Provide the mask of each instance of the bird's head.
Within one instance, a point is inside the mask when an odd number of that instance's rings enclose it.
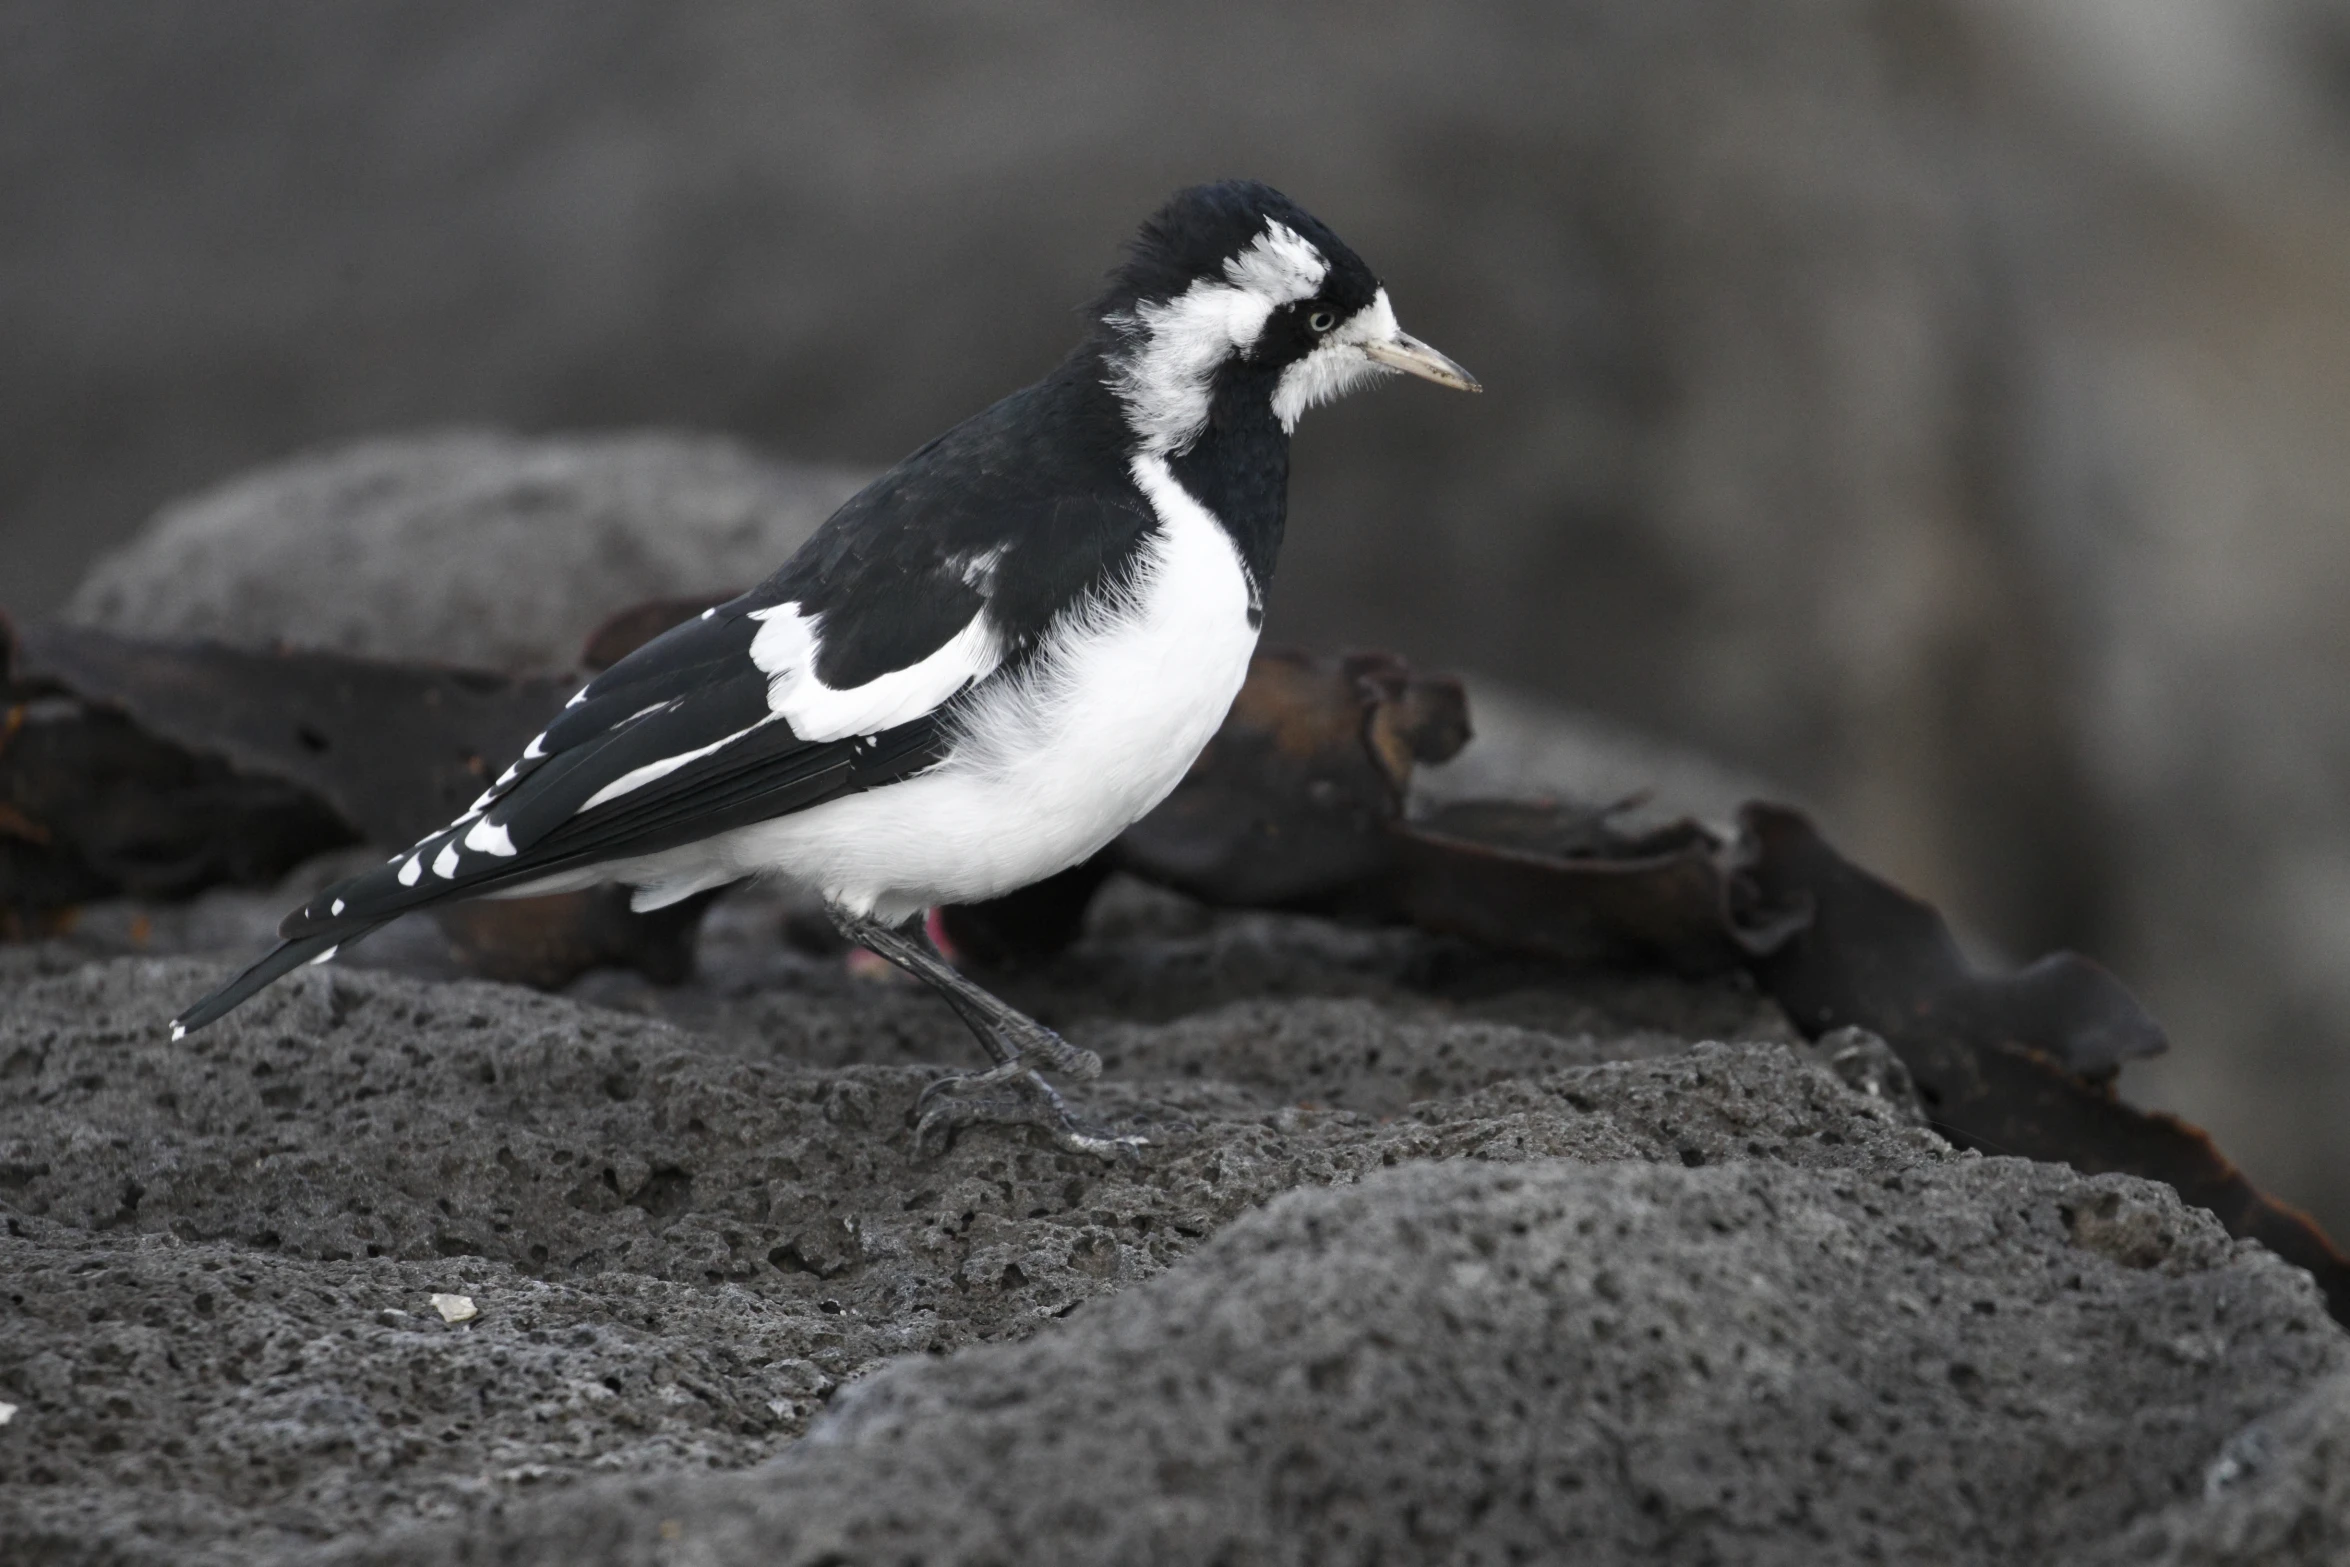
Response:
[[[1305,410],[1381,375],[1402,372],[1468,392],[1482,389],[1461,365],[1400,330],[1384,286],[1349,246],[1278,191],[1256,181],[1230,181],[1182,189],[1144,225],[1098,308],[1109,341],[1104,353],[1108,384],[1124,405],[1128,424],[1149,448],[1171,452],[1189,447],[1206,426],[1221,384],[1259,387],[1284,430],[1291,430]]]

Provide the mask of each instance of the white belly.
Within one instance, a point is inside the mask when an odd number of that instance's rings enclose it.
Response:
[[[1256,640],[1248,581],[1228,534],[1151,458],[1136,467],[1162,525],[1147,542],[1129,594],[1056,626],[1029,667],[981,694],[946,760],[920,777],[729,833],[679,853],[709,867],[708,881],[771,872],[810,887],[850,912],[896,921],[937,903],[974,901],[1002,895],[1084,860],[1166,797],[1221,724],[1245,677]]]

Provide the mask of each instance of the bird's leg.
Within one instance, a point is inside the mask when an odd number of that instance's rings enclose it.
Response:
[[[1042,1066],[1086,1080],[1099,1074],[1102,1064],[1094,1052],[1074,1046],[966,978],[935,951],[918,928],[895,927],[833,909],[832,920],[845,938],[874,952],[932,986],[966,1024],[995,1063],[987,1072],[944,1078],[930,1085],[916,1103],[918,1143],[947,1143],[961,1127],[980,1122],[1036,1124],[1045,1128],[1062,1147],[1103,1157],[1125,1156],[1148,1140],[1135,1136],[1118,1136],[1084,1124],[1068,1110],[1059,1092],[1039,1074]]]
[[[1086,1080],[1100,1074],[1101,1062],[1094,1052],[1070,1045],[1051,1030],[1001,1001],[957,971],[915,929],[890,927],[870,920],[834,913],[835,924],[848,939],[875,952],[935,988],[979,1038],[1005,1078],[1042,1066]]]

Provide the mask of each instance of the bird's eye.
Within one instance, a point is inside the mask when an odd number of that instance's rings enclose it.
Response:
[[[1317,334],[1327,333],[1336,325],[1336,318],[1334,313],[1326,309],[1317,309],[1308,316],[1307,323],[1311,331]]]

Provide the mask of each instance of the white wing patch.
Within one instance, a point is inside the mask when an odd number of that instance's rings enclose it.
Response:
[[[787,722],[797,737],[819,743],[876,733],[922,717],[997,668],[1003,657],[1000,641],[982,610],[947,643],[917,663],[854,687],[836,689],[825,684],[814,670],[821,637],[821,620],[806,617],[794,602],[750,612],[762,624],[749,649],[754,664],[768,676],[771,714]]]
[[[500,857],[510,857],[517,853],[506,825],[481,820],[476,822],[463,838],[463,848]]]
[[[1008,545],[998,545],[987,549],[951,557],[947,563],[960,577],[966,586],[985,594],[991,590],[995,571],[1008,549]]]
[[[710,744],[639,766],[605,784],[587,799],[578,809],[583,812],[619,797],[671,773],[693,761],[711,754],[741,738],[772,719],[768,719],[729,734]],[[484,847],[474,844],[469,833],[467,847]],[[502,852],[513,853],[511,845]],[[505,836],[502,827],[498,835]]]

